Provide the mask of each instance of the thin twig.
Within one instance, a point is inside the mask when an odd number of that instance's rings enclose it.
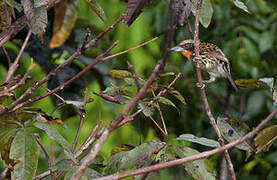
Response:
[[[32,33],[30,29],[29,31],[21,48],[16,58],[16,59],[9,68],[6,78],[4,82],[8,83],[8,82],[13,76],[17,69],[19,65],[19,62],[22,56],[28,42],[30,38]]]
[[[39,137],[35,136],[36,141],[41,148],[44,153],[45,156],[48,162],[48,167],[50,172],[51,178],[51,180],[54,180],[55,179],[54,175],[52,171],[52,167],[51,160],[48,154],[48,153],[41,143],[39,139]]]
[[[34,66],[33,60],[32,62],[31,60],[31,64],[27,71],[24,75],[19,82],[10,88],[8,89],[4,89],[4,90],[0,92],[0,97],[3,96],[9,96],[9,94],[26,83],[26,81],[29,77],[29,75],[31,72]]]
[[[8,106],[1,109],[0,111],[0,115],[2,115],[10,111],[27,97],[31,95],[34,91],[47,81],[53,76],[55,75],[65,67],[69,65],[75,59],[80,55],[82,51],[79,49],[77,49],[65,62],[61,64],[56,68],[48,74],[48,75],[38,82],[32,87],[31,87],[24,92],[18,99]],[[123,16],[121,16],[111,25],[105,30],[99,34],[98,35],[97,37],[90,41],[86,48],[87,49],[95,45],[105,34],[111,30],[118,24],[123,20]],[[22,17],[26,19],[26,17],[24,16]],[[1,41],[1,37],[0,35],[0,39]],[[53,3],[55,2],[54,0]]]
[[[158,39],[158,37],[154,37],[154,38],[150,40],[136,46],[131,48],[117,53],[106,57],[102,59],[104,60],[103,61],[113,58],[120,55],[125,54],[129,52],[139,48],[148,44]]]
[[[86,67],[81,71],[74,76],[63,84],[62,84],[49,92],[45,94],[38,97],[33,98],[26,101],[22,103],[17,105],[17,106],[12,109],[12,111],[14,111],[22,107],[27,105],[44,98],[58,91],[63,89],[71,83],[82,76],[85,73],[89,70],[95,65],[102,61],[104,56],[110,52],[118,43],[119,42],[115,42],[102,54],[97,57],[91,64]]]
[[[3,45],[2,49],[7,59],[9,67],[10,65],[11,67],[12,62],[8,53],[5,47]]]
[[[200,91],[205,111],[210,120],[210,123],[215,131],[216,134],[219,142],[222,145],[220,146],[224,146],[224,140],[220,133],[220,132],[216,124],[215,118],[213,116],[211,112],[204,88],[201,88]],[[198,0],[197,5],[196,13],[195,18],[195,26],[194,39],[195,53],[195,57],[198,58],[199,56],[199,43],[200,45],[199,38],[199,24],[200,12],[203,0]],[[226,160],[227,164],[232,180],[235,180],[236,178],[235,171],[234,173],[233,165],[231,161],[231,159],[227,150],[224,150],[224,156]],[[201,74],[200,66],[198,61],[195,62],[196,66],[196,71],[199,85],[201,86],[199,87],[203,87],[203,82]]]
[[[174,166],[190,162],[201,159],[204,159],[209,157],[217,153],[219,153],[231,148],[232,148],[242,143],[246,140],[251,138],[261,130],[268,122],[272,120],[275,115],[276,117],[277,111],[277,107],[272,113],[268,115],[266,119],[265,119],[255,128],[250,132],[244,136],[232,142],[218,148],[209,151],[205,151],[201,153],[183,158],[181,159],[174,160],[167,162],[160,163],[152,166],[141,168],[136,170],[123,173],[117,173],[99,178],[95,179],[96,180],[114,180],[136,175],[148,173],[149,172],[158,171],[158,170]]]
[[[74,152],[76,148],[79,138],[81,130],[85,116],[85,108],[87,103],[88,93],[87,87],[85,90],[83,102],[83,107],[82,107],[83,109],[81,113],[80,114],[80,120],[78,129],[73,143],[72,148],[72,152]]]

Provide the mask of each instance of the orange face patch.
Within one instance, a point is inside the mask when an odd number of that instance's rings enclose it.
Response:
[[[192,52],[187,50],[183,51],[180,53],[188,59],[188,61],[192,62],[191,58],[192,54]]]

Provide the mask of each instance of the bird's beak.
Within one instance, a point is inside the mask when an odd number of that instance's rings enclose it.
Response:
[[[171,51],[174,51],[181,52],[185,50],[183,48],[179,46],[174,46],[176,47],[171,48]]]

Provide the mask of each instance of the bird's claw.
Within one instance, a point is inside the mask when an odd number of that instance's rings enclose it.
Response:
[[[198,81],[196,84],[197,87],[201,89],[201,90],[205,88],[205,84],[203,82],[202,87],[199,83]]]
[[[193,57],[192,61],[194,62],[198,62],[202,60],[202,58],[200,57]]]

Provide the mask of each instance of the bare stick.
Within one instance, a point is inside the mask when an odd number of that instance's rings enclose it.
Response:
[[[78,129],[73,143],[72,148],[72,152],[74,152],[76,148],[79,138],[81,130],[85,116],[85,109],[87,101],[88,93],[88,91],[86,87],[85,92],[83,103],[83,110],[80,114],[80,120]]]
[[[160,163],[155,165],[143,168],[138,169],[136,170],[123,173],[117,173],[107,176],[95,179],[96,180],[113,180],[136,175],[143,174],[174,166],[190,162],[201,159],[204,159],[209,157],[217,153],[219,153],[231,148],[232,148],[240,144],[246,140],[253,137],[256,134],[270,121],[272,120],[275,115],[276,117],[277,111],[277,107],[271,114],[267,116],[267,118],[262,121],[259,125],[250,132],[244,136],[230,143],[215,149],[209,151],[205,151],[201,153],[183,158],[181,159],[174,160],[167,162]]]
[[[15,61],[13,62],[8,71],[6,78],[4,82],[8,83],[8,82],[12,77],[16,71],[19,65],[19,63],[21,56],[22,56],[28,42],[30,38],[32,33],[30,29],[29,31],[21,48],[17,56]]]
[[[106,57],[102,59],[104,60],[103,61],[113,58],[120,55],[125,54],[129,52],[139,48],[148,44],[158,39],[158,37],[154,37],[154,38],[150,40],[136,46],[126,50],[120,52]]]
[[[213,116],[210,109],[206,95],[204,88],[201,88],[200,91],[203,103],[206,113],[210,120],[210,123],[214,129],[217,136],[218,140],[222,147],[223,145],[224,147],[224,140],[220,133],[220,132],[216,124],[215,118]],[[200,12],[203,0],[198,0],[197,5],[196,13],[195,18],[195,28],[194,37],[195,53],[195,57],[198,58],[199,56],[199,44],[200,44],[198,35],[199,33],[199,24]],[[231,161],[231,159],[227,150],[224,150],[224,156],[226,160],[227,164],[227,166],[231,175],[232,180],[235,180],[236,178],[235,171],[234,173],[233,165]],[[203,87],[203,82],[201,74],[200,66],[198,61],[195,62],[196,66],[196,71],[199,85],[201,86],[199,87]]]
[[[11,67],[12,62],[8,53],[5,47],[3,45],[2,49],[7,59],[9,67],[10,65]]]

